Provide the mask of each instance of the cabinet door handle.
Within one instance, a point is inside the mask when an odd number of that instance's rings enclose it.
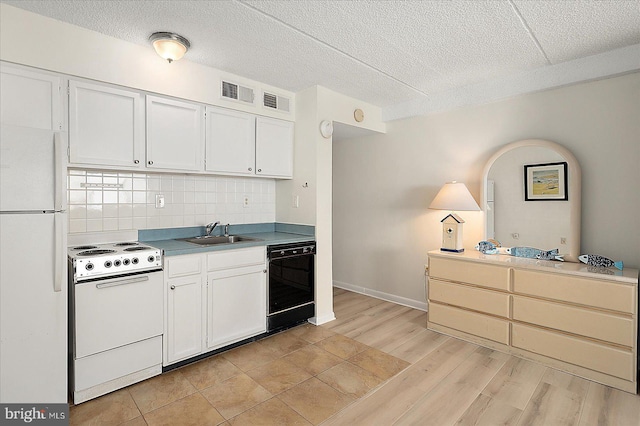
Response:
[[[263,170],[259,169],[256,171],[260,172]]]
[[[139,164],[139,160],[135,159],[137,160],[134,160],[134,164]]]
[[[267,273],[268,272],[266,268],[265,270],[264,268],[263,273]]]
[[[149,160],[148,163],[148,165],[153,165],[153,161]]]
[[[171,285],[170,288],[171,290],[175,290],[175,285]]]
[[[248,171],[252,171],[252,168],[250,167],[249,166]]]

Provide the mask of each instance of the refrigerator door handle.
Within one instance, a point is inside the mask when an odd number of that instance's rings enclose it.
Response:
[[[66,220],[66,214],[56,213],[54,215],[55,241],[54,270],[54,292],[61,292],[63,283],[65,279],[65,270],[64,266],[66,261],[64,258],[64,254],[66,250],[66,232],[65,228]]]
[[[54,137],[55,177],[54,176],[55,190],[55,210],[60,211],[64,211],[67,209],[66,190],[66,176],[67,170],[66,151],[66,144],[62,132],[55,132]]]

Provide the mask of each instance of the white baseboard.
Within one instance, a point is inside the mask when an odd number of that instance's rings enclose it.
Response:
[[[413,308],[424,311],[427,311],[427,303],[423,301],[419,301],[383,292],[334,280],[333,282],[333,286],[383,300]]]
[[[317,326],[320,325],[330,322],[336,319],[335,315],[333,311],[330,312],[330,313],[323,315],[319,317],[313,317],[308,320],[308,322]]]

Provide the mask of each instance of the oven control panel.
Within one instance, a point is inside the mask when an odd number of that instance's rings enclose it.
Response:
[[[316,250],[316,243],[313,241],[298,243],[269,246],[267,250],[267,255],[269,259],[273,259],[286,258],[307,255],[311,255],[315,254]]]
[[[73,267],[73,274],[76,282],[89,279],[102,278],[113,276],[131,274],[139,272],[162,269],[162,254],[161,250],[148,247],[135,247],[141,250],[129,251],[119,251],[112,253],[103,253],[95,255],[81,256],[75,256],[71,259]]]

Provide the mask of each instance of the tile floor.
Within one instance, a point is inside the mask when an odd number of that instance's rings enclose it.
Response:
[[[306,324],[270,337],[223,353],[70,408],[70,425],[125,425],[129,426],[154,425],[317,425],[343,409],[406,368],[411,363],[327,329]]]
[[[319,327],[305,325],[199,362],[71,408],[71,425],[250,425],[322,424],[322,426],[410,426],[497,425],[522,426],[640,426],[640,396],[624,392],[528,361],[507,355],[425,329],[426,313],[414,309],[351,292],[334,288],[334,311],[337,319]]]

